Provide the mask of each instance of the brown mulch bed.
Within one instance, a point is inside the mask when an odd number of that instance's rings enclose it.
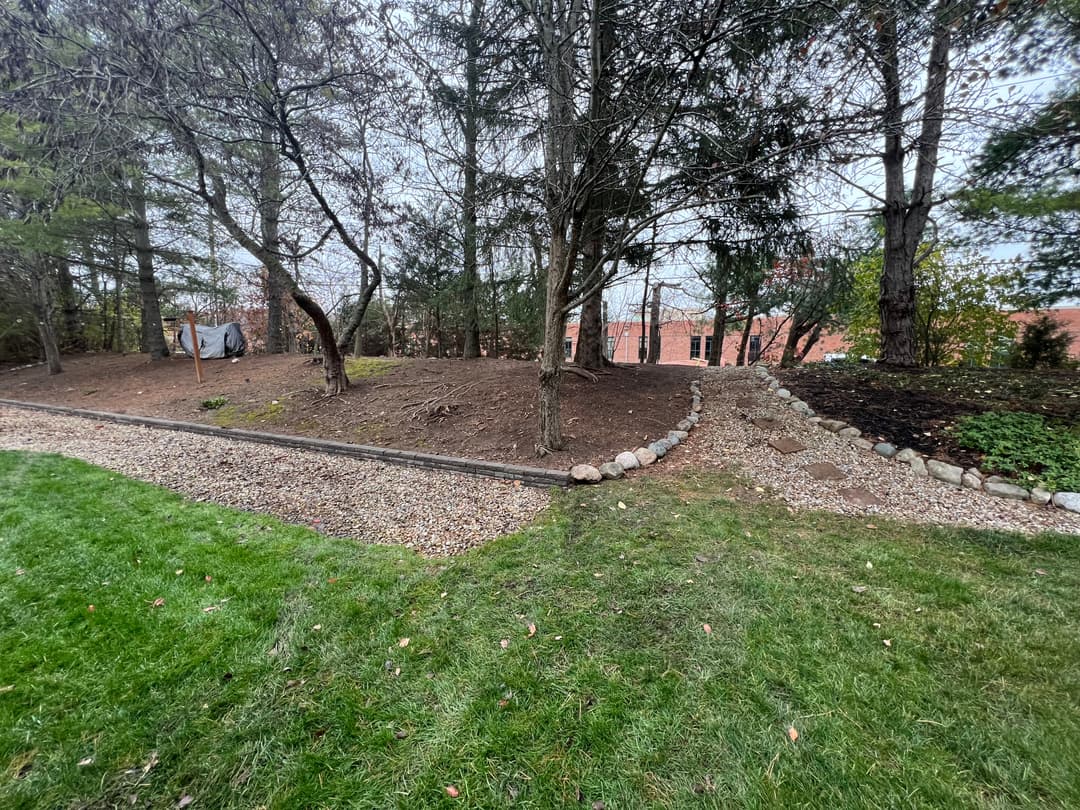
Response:
[[[63,374],[50,377],[43,366],[0,372],[0,398],[158,417],[542,467],[566,469],[578,462],[599,463],[665,434],[690,411],[689,382],[701,373],[689,367],[632,365],[612,367],[600,373],[597,383],[566,373],[562,383],[562,418],[568,449],[540,458],[536,456],[537,416],[537,364],[508,360],[362,359],[347,394],[327,399],[321,395],[322,371],[304,355],[246,356],[234,363],[228,360],[205,361],[205,383],[196,384],[192,360],[180,356],[153,363],[144,355],[99,355],[65,357]],[[208,411],[201,404],[219,396],[229,400],[223,408]]]
[[[847,421],[867,435],[966,467],[979,465],[979,453],[959,446],[948,429],[964,416],[993,410],[1038,413],[1073,424],[1080,424],[1080,375],[1075,371],[959,368],[891,369],[883,366],[846,365],[817,365],[788,370],[778,369],[774,372],[781,383],[821,415]]]

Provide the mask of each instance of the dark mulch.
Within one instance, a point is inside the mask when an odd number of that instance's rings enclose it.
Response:
[[[673,366],[615,366],[601,373],[597,383],[572,375],[563,375],[563,423],[568,449],[537,459],[537,364],[506,360],[398,360],[392,368],[367,360],[348,393],[328,400],[321,395],[321,369],[304,356],[245,356],[235,363],[225,360],[206,361],[206,382],[197,385],[191,360],[178,356],[154,363],[144,355],[99,355],[65,357],[63,374],[50,377],[42,366],[0,373],[0,398],[44,402],[95,410],[137,414],[450,455],[563,469],[579,462],[599,463],[665,434],[690,411],[689,380],[701,373],[693,368]],[[229,399],[226,408],[207,411],[200,404],[217,396]]]
[[[1080,423],[1080,374],[1074,371],[948,368],[893,370],[886,367],[842,364],[809,366],[775,373],[782,384],[805,401],[820,414],[847,421],[872,438],[876,437],[963,466],[979,466],[979,454],[958,446],[948,428],[962,416],[994,410],[1039,413],[1074,424]]]

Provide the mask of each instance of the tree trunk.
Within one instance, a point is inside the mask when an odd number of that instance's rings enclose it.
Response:
[[[754,309],[755,303],[750,302],[740,341],[736,362],[737,367],[746,365],[746,352],[749,339],[753,328],[755,312]]]
[[[160,306],[153,265],[153,251],[150,238],[150,228],[147,216],[145,185],[141,172],[136,169],[131,186],[131,208],[134,245],[138,274],[140,305],[140,350],[149,353],[152,360],[160,360],[169,356],[169,348],[164,336],[160,311]]]
[[[664,283],[658,283],[653,286],[650,310],[650,317],[648,347],[647,363],[652,364],[659,363],[661,348],[660,321],[661,305],[661,292]]]
[[[885,229],[883,272],[880,285],[879,310],[881,326],[881,361],[895,366],[912,366],[916,364],[914,262],[933,204],[931,196],[943,123],[944,102],[948,75],[948,54],[951,41],[950,20],[936,20],[927,70],[927,85],[923,95],[920,134],[916,142],[918,154],[910,196],[905,187],[905,114],[910,111],[902,102],[902,80],[900,76],[896,12],[889,11],[880,17],[876,45],[878,66],[882,76],[885,94],[883,114],[884,141],[883,164],[885,183],[884,225]]]
[[[265,125],[261,131],[260,158],[260,185],[259,214],[262,248],[281,259],[280,219],[281,203],[281,169],[273,130]],[[284,319],[283,307],[285,290],[282,286],[280,276],[267,268],[267,329],[265,350],[269,354],[284,353],[286,343],[283,329]]]
[[[63,350],[70,352],[85,352],[87,348],[85,332],[81,323],[80,314],[74,286],[74,281],[67,261],[58,261],[57,266],[59,291],[62,313],[63,333]]]
[[[726,327],[726,301],[722,301],[718,299],[716,303],[716,309],[714,314],[713,325],[712,343],[707,362],[708,366],[717,367],[721,365],[724,338],[724,334]]]
[[[564,444],[561,429],[561,408],[560,399],[561,369],[564,352],[563,344],[566,325],[565,306],[567,302],[567,287],[551,283],[550,274],[545,299],[544,337],[539,372],[539,443],[542,450],[552,451],[563,450]],[[564,240],[553,233],[550,258],[552,263],[565,266],[567,246]]]
[[[52,280],[44,260],[36,257],[30,260],[31,264],[29,273],[33,298],[33,307],[41,344],[50,375],[63,372],[53,321],[54,312],[52,286]]]
[[[466,101],[463,113],[464,157],[463,219],[463,263],[462,292],[464,312],[464,345],[462,356],[467,359],[479,358],[480,354],[480,338],[478,296],[477,223],[477,153],[480,80],[478,61],[481,55],[481,28],[483,21],[483,0],[472,0],[469,24],[465,38],[466,59],[465,63]]]
[[[605,350],[606,344],[606,331],[602,315],[603,311],[602,290],[598,290],[594,295],[590,295],[582,304],[579,324],[578,341],[575,354],[575,362],[583,368],[592,369],[603,368],[606,363]]]

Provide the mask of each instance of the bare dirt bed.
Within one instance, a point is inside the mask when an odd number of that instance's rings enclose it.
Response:
[[[180,356],[153,363],[144,355],[87,355],[64,358],[64,373],[51,377],[42,366],[0,372],[0,398],[167,418],[496,461],[564,469],[580,462],[596,463],[611,459],[616,453],[665,435],[690,409],[689,380],[701,373],[692,368],[671,366],[614,366],[600,374],[597,383],[569,374],[563,376],[563,422],[568,450],[537,458],[537,364],[505,360],[387,360],[363,358],[351,364],[352,387],[345,395],[328,399],[321,395],[321,369],[304,356],[245,356],[235,363],[227,360],[206,361],[204,384],[196,384],[192,360]],[[206,409],[202,403],[219,397],[227,400],[220,408]]]
[[[781,383],[822,415],[847,421],[867,434],[965,467],[980,466],[980,454],[959,446],[948,429],[964,416],[993,410],[1038,413],[1073,425],[1080,424],[1080,374],[1074,371],[945,368],[894,370],[879,366],[819,365],[775,372]]]

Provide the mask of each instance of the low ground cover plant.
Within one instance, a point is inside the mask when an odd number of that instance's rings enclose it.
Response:
[[[1061,421],[1049,419],[1040,414],[993,411],[961,418],[953,429],[960,445],[980,451],[984,457],[984,468],[1014,479],[1026,486],[1040,486],[1053,491],[1080,491],[1080,430]]]

